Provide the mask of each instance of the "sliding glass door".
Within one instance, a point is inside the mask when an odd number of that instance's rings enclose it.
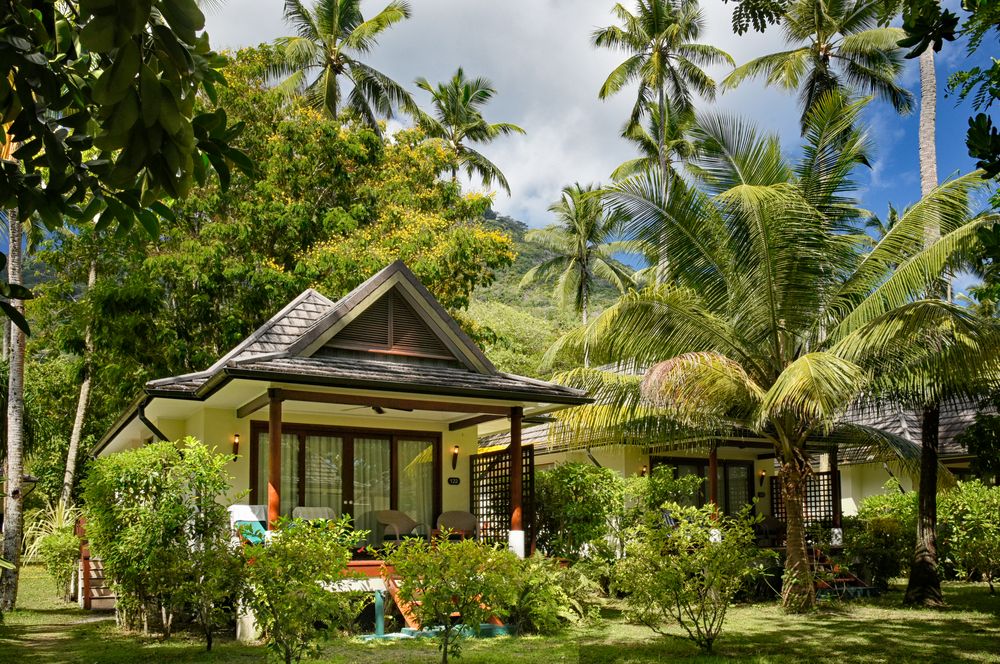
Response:
[[[334,516],[350,515],[356,528],[377,533],[376,511],[391,509],[402,511],[429,530],[433,528],[440,509],[440,437],[433,433],[371,431],[289,424],[282,426],[281,493],[280,509],[282,515],[290,516],[296,506],[329,508]],[[267,501],[268,462],[268,432],[265,424],[255,422],[252,427],[251,466],[251,501],[264,505]]]

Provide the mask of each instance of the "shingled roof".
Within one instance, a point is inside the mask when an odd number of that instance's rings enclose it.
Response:
[[[396,262],[381,271],[336,303],[312,289],[304,291],[242,342],[204,371],[151,381],[146,384],[145,391],[150,396],[173,398],[202,398],[207,390],[221,379],[241,378],[269,381],[370,389],[383,389],[432,394],[477,396],[570,404],[585,403],[587,399],[583,391],[534,379],[499,372],[445,310],[401,262]],[[436,347],[448,349],[450,361],[405,362],[391,356],[345,351],[331,354],[324,346],[351,323],[364,315],[364,310],[390,292],[404,301],[408,311],[420,310],[422,333],[436,335]]]

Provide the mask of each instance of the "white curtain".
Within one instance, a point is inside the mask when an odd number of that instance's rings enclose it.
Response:
[[[298,458],[299,444],[297,434],[286,434],[282,434],[280,500],[280,514],[290,517],[292,509],[298,504]],[[259,437],[258,470],[258,498],[262,504],[266,504],[268,499],[269,455],[269,436],[268,432],[262,432]]]
[[[431,529],[435,527],[433,509],[433,490],[434,444],[424,440],[407,440],[399,439],[398,443],[399,483],[398,504],[399,510],[406,513],[418,522],[428,525]]]
[[[342,437],[310,435],[305,438],[305,507],[331,507],[338,516],[342,514],[343,487],[342,483],[343,469],[343,441]]]
[[[354,478],[354,498],[353,511],[355,529],[369,531],[367,540],[369,544],[374,543],[377,524],[374,515],[374,511],[387,510],[390,506],[390,485],[391,481],[390,460],[390,440],[386,438],[363,438],[359,437],[354,439],[354,456],[353,460]]]

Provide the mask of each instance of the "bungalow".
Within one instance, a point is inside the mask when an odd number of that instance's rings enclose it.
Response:
[[[404,515],[430,532],[442,513],[459,511],[475,515],[475,528],[486,540],[507,542],[523,556],[531,525],[532,449],[520,446],[521,426],[558,410],[589,401],[579,390],[498,371],[406,266],[396,261],[335,303],[309,288],[207,370],[148,382],[137,399],[99,442],[97,454],[106,455],[140,446],[154,439],[176,440],[190,435],[232,456],[231,472],[235,479],[230,501],[250,502],[248,507],[270,530],[279,517],[303,513],[351,516],[356,527],[371,532],[370,541],[377,540],[388,525],[385,514]],[[479,429],[501,421],[509,433],[509,448],[501,453],[479,454]]]

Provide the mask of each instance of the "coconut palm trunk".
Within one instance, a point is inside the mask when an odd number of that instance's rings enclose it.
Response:
[[[9,611],[14,608],[17,595],[23,523],[23,505],[22,482],[24,472],[23,461],[23,424],[24,406],[23,397],[24,379],[25,333],[16,326],[11,326],[11,354],[9,358],[9,378],[7,412],[7,444],[3,546],[2,557],[13,564],[12,569],[4,569],[0,578],[0,611]],[[22,280],[21,229],[16,210],[8,210],[9,242],[8,280],[12,284],[20,284]],[[20,312],[24,311],[23,300],[14,300],[10,303]]]
[[[782,585],[782,602],[787,611],[802,612],[812,607],[815,603],[815,586],[805,541],[804,510],[807,484],[811,469],[803,455],[792,452],[783,460],[780,475],[786,518],[786,560],[784,578]]]
[[[93,346],[91,326],[88,322],[85,334],[84,353],[84,373],[81,385],[76,412],[70,438],[63,484],[60,500],[64,503],[70,502],[74,481],[77,459],[84,421],[89,402],[91,382],[91,369],[90,364],[93,353]],[[89,269],[87,291],[88,295],[93,289],[96,282],[96,262],[92,261]]]
[[[937,505],[936,501],[940,404],[933,402],[923,405],[921,416],[921,466],[919,482],[917,533],[914,556],[904,601],[909,604],[935,606],[943,603],[938,566],[936,541]],[[926,196],[937,187],[936,148],[936,77],[933,50],[928,48],[919,57],[921,93],[919,127],[919,163],[922,195]],[[925,234],[925,246],[932,244],[940,235],[940,226],[929,225]]]

